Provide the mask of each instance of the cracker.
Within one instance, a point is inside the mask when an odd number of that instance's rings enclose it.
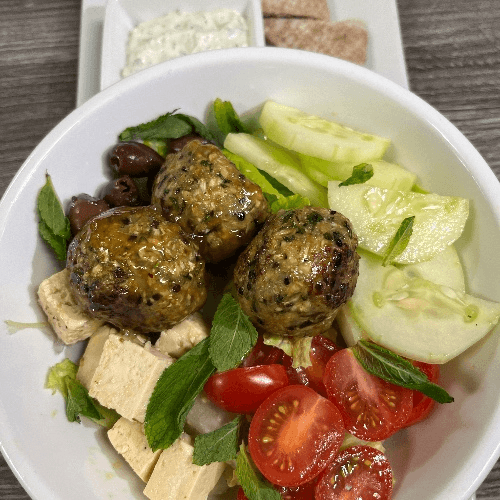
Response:
[[[326,20],[330,20],[330,14],[327,2],[327,0],[262,0],[262,9],[264,17],[300,17]]]
[[[362,22],[350,20],[335,22],[310,19],[264,18],[266,39],[268,44],[280,47],[293,48],[316,52],[347,60],[361,65],[365,63],[368,39],[368,33]]]

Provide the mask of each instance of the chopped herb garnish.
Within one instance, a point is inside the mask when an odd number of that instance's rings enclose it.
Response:
[[[65,215],[60,201],[55,192],[50,176],[46,173],[46,182],[38,194],[37,203],[37,208],[39,216],[39,233],[44,240],[54,251],[58,260],[62,261],[66,260],[67,243],[71,237],[70,225],[69,220]]]
[[[388,247],[382,263],[383,267],[388,265],[405,250],[409,242],[412,232],[415,216],[410,216],[412,217],[405,218],[396,232]]]
[[[222,462],[236,459],[239,446],[239,430],[240,422],[242,417],[238,416],[237,418],[215,431],[197,436],[194,443],[193,463],[200,466],[214,462]]]
[[[405,388],[419,391],[431,398],[440,403],[451,403],[454,399],[440,386],[429,381],[428,377],[410,362],[389,350],[369,341],[359,341],[355,346],[351,348],[354,355],[366,371],[386,381]]]
[[[339,187],[351,185],[364,183],[370,179],[373,175],[373,168],[371,164],[365,163],[361,163],[361,164],[354,166],[350,177],[339,184]]]

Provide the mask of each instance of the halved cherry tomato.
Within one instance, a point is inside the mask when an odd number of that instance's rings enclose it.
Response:
[[[290,385],[273,393],[258,409],[252,419],[249,432],[249,452],[255,464],[267,480],[274,484],[282,486],[298,486],[308,482],[318,475],[334,457],[344,438],[344,428],[341,414],[334,404],[307,386],[297,385]]]
[[[326,365],[331,356],[341,349],[336,344],[323,335],[315,335],[312,341],[309,357],[311,361],[311,365],[305,368],[301,367],[297,368],[291,368],[292,358],[286,355],[283,357],[283,364],[287,369],[287,373],[291,384],[295,383],[307,385],[323,396],[327,397],[326,389],[323,382],[323,378]]]
[[[269,364],[282,364],[284,353],[280,348],[264,344],[262,335],[259,335],[255,346],[242,362],[241,366],[245,367]]]
[[[427,418],[435,406],[435,401],[427,396],[426,396],[419,391],[414,390],[413,393],[413,408],[405,425],[406,428],[417,423]],[[409,360],[412,364],[423,372],[428,378],[430,382],[437,383],[439,379],[440,370],[439,365],[426,363],[412,360]]]
[[[248,500],[248,499],[245,494],[242,487],[239,487],[237,495],[237,500]]]
[[[209,378],[204,387],[206,395],[213,403],[229,412],[240,413],[253,413],[265,399],[277,390],[288,385],[288,379],[285,368],[281,365],[273,364],[269,365],[261,365],[252,367],[238,368],[216,373]]]
[[[315,491],[315,500],[390,500],[392,493],[392,472],[389,462],[383,453],[369,446],[354,446],[347,449],[338,454],[334,460],[328,465],[320,476]]]
[[[311,481],[302,485],[294,487],[283,487],[276,486],[275,489],[277,489],[281,496],[281,500],[314,500],[314,492],[317,482],[316,478]]]
[[[324,381],[329,399],[338,407],[342,414],[346,430],[358,438],[370,441],[379,441],[387,438],[403,427],[411,412],[413,401],[413,395],[412,391],[385,381],[368,373],[356,359],[351,349],[343,349],[331,357],[327,364],[325,371]]]

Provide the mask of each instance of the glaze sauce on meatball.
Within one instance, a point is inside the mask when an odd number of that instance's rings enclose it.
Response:
[[[186,235],[179,225],[164,220],[158,210],[151,207],[119,207],[108,211],[90,220],[75,237],[69,246],[67,260],[72,290],[76,300],[94,317],[98,317],[122,329],[132,329],[138,333],[157,332],[171,327],[193,312],[201,308],[205,302],[207,294],[204,261],[199,254],[197,245]]]

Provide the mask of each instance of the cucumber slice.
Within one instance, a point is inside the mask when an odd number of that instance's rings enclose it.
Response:
[[[240,156],[257,167],[259,169],[265,171],[293,192],[309,199],[312,205],[316,206],[327,207],[328,203],[327,196],[327,190],[322,186],[309,179],[302,171],[298,160],[293,153],[287,151],[277,145],[270,142],[248,134],[241,133],[239,134],[228,134],[223,146],[231,152]]]
[[[420,278],[428,280],[440,285],[445,286],[465,294],[465,281],[464,272],[457,252],[454,246],[450,246],[430,260],[425,262],[407,265],[398,265],[397,267],[402,270],[409,279]],[[346,344],[350,347],[356,344],[358,340],[366,337],[356,320],[351,313],[350,302],[340,308],[336,318],[339,329]],[[381,267],[382,259],[377,257],[373,254],[357,249],[361,259],[372,259],[373,262],[377,261]],[[366,276],[362,275],[357,280],[364,280]]]
[[[373,168],[373,175],[365,184],[393,190],[406,191],[410,191],[415,183],[417,176],[413,173],[396,164],[388,162],[384,160],[373,160],[369,162]],[[305,155],[298,154],[299,159],[304,170],[311,178],[325,186],[329,180],[334,180],[343,181],[351,176],[353,168],[356,164],[351,162],[345,163],[335,162],[331,162]]]
[[[305,113],[297,109],[276,103],[268,100],[264,105],[260,116],[259,122],[268,138],[286,148],[307,155],[331,161],[350,162],[356,164],[382,158],[390,144],[390,140],[379,136],[360,132],[331,121]]]
[[[358,282],[354,293],[348,304],[350,316],[355,322],[363,337],[371,340],[405,357],[429,363],[444,363],[454,358],[483,337],[497,324],[500,318],[500,304],[484,300],[420,278],[411,278],[404,271],[393,266],[382,267],[379,260],[364,252],[359,262],[360,266]]]
[[[331,181],[328,186],[328,196],[330,208],[338,211],[351,220],[358,238],[360,247],[382,256],[385,252],[401,223],[407,217],[415,215],[412,235],[405,250],[394,261],[401,264],[415,263],[429,260],[455,241],[461,234],[468,216],[469,204],[467,199],[433,194],[424,194],[383,189],[364,184],[339,187],[339,181]]]

